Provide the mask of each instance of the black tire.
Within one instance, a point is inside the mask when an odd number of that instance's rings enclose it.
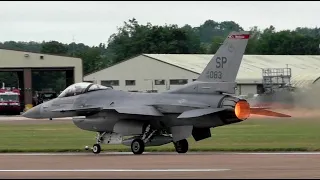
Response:
[[[101,151],[101,146],[98,144],[94,144],[92,150],[93,153],[95,154],[99,154]]]
[[[145,149],[145,145],[143,141],[140,139],[134,139],[131,144],[131,151],[135,154],[141,154],[143,153]]]
[[[181,153],[186,153],[188,150],[188,141],[185,139],[178,141],[174,143],[174,147],[175,145],[176,152]]]

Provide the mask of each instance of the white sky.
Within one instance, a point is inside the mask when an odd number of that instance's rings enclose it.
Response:
[[[133,2],[89,1],[85,2],[59,1],[54,2],[30,1],[25,2],[11,1],[4,2],[0,1],[0,41],[2,42],[11,40],[16,41],[46,41],[55,40],[65,43],[71,43],[74,35],[76,43],[83,43],[90,46],[102,43],[106,43],[111,34],[117,32],[117,26],[122,26],[123,22],[134,17],[142,24],[149,22],[155,25],[174,24],[181,26],[188,24],[192,26],[198,26],[206,20],[211,19],[219,22],[223,21],[232,20],[236,22],[246,30],[255,25],[262,29],[271,25],[275,26],[276,30],[289,29],[294,29],[297,27],[320,27],[320,2],[305,2],[307,1],[293,2],[286,1],[280,2],[275,1],[267,2],[246,2],[242,1],[234,2],[202,1],[204,2],[196,1],[192,2],[188,1],[182,2],[164,1],[160,2],[152,1],[147,2],[137,1]]]

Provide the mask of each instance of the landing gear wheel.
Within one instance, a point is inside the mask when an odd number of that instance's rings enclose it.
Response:
[[[181,153],[186,153],[188,150],[188,141],[185,139],[178,141],[174,143],[174,147],[175,145],[176,152]]]
[[[92,150],[94,154],[99,154],[101,151],[101,146],[98,144],[94,144]]]
[[[144,152],[145,146],[144,142],[140,139],[134,139],[131,144],[131,151],[135,154],[142,154]]]

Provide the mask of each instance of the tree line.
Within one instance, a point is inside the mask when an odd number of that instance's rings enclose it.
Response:
[[[229,21],[217,22],[213,20],[208,20],[196,28],[187,24],[181,27],[175,24],[159,26],[150,23],[144,24],[140,24],[134,17],[124,23],[117,31],[109,37],[107,44],[100,43],[99,45],[91,47],[82,43],[73,43],[65,44],[57,41],[41,42],[21,42],[9,41],[0,43],[0,48],[6,49],[27,51],[39,53],[44,53],[77,57],[83,59],[83,71],[84,75],[107,67],[126,59],[144,53],[179,54],[214,54],[228,34],[232,31],[250,31],[251,36],[249,40],[245,54],[270,55],[316,55],[320,54],[319,43],[320,45],[320,28],[316,28],[298,27],[293,30],[288,30],[276,31],[276,27],[272,26],[262,30],[256,26],[246,30],[234,21]],[[33,89],[37,89],[46,86],[59,90],[65,88],[64,80],[64,75],[60,73],[35,72],[33,76],[38,85]],[[13,85],[15,84],[14,80],[8,81],[9,73],[0,73],[0,80]]]

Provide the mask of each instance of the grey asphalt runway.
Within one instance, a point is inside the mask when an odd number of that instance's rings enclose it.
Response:
[[[147,152],[142,155],[134,155],[131,153],[104,153],[97,155],[89,153],[0,153],[0,178],[7,178],[72,178],[133,178],[137,179],[152,178],[211,178],[219,179],[224,178],[251,179],[256,178],[260,179],[271,178],[320,178],[320,153],[255,153],[189,153],[185,154],[169,153],[149,153]],[[0,123],[26,123],[31,124],[63,122],[70,123],[72,119],[68,118],[55,119],[53,122],[47,119],[39,120],[26,119],[20,116],[0,116]]]
[[[130,153],[104,153],[96,155],[90,153],[54,153],[50,154],[46,153],[38,153],[30,154],[20,153],[0,154],[0,177],[5,178],[138,178],[235,178],[316,178],[320,178],[320,153],[220,153],[190,153],[186,154],[166,153],[146,153],[142,155],[134,155]]]

